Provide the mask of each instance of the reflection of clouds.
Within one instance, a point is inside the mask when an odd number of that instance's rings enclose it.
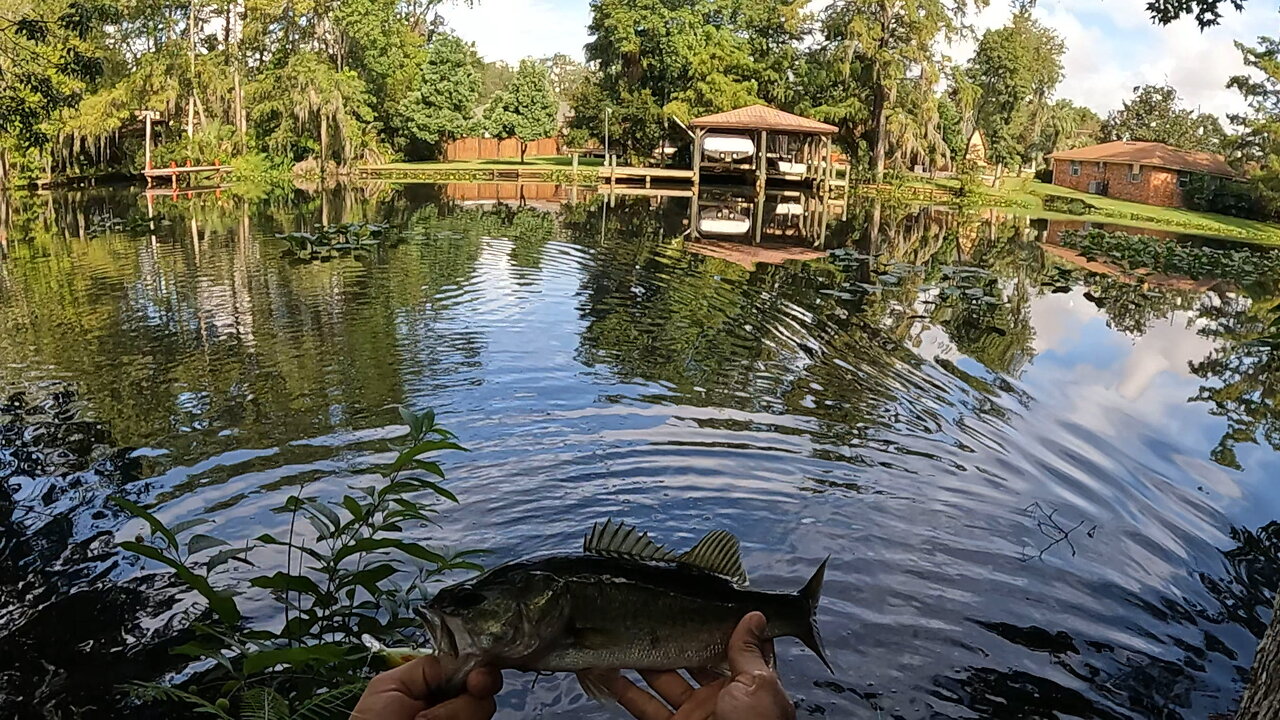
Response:
[[[1030,313],[1034,334],[1033,345],[1036,355],[1049,351],[1059,349],[1065,350],[1078,345],[1084,325],[1100,316],[1098,309],[1084,299],[1080,291],[1074,291],[1068,294],[1048,294],[1035,298],[1031,304]]]
[[[1153,381],[1161,374],[1166,372],[1188,377],[1192,375],[1189,368],[1189,363],[1202,360],[1215,348],[1216,342],[1197,333],[1194,321],[1185,313],[1177,312],[1170,316],[1167,322],[1155,324],[1133,343],[1133,349],[1125,360],[1121,377],[1116,387],[1120,396],[1128,400],[1135,400],[1145,394]]]

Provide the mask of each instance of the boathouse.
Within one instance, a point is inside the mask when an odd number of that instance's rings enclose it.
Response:
[[[696,188],[702,179],[719,178],[754,187],[759,195],[768,186],[797,186],[825,191],[832,178],[832,143],[837,127],[762,105],[751,106],[695,119],[690,124],[694,132],[694,180]]]

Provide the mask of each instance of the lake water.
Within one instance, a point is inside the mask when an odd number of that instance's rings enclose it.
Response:
[[[372,186],[244,200],[210,194],[153,200],[154,223],[136,189],[5,198],[0,216],[0,400],[19,390],[0,418],[0,640],[0,701],[33,718],[43,708],[116,716],[112,687],[175,667],[167,649],[185,599],[162,576],[113,550],[141,528],[105,501],[114,492],[149,506],[168,523],[206,515],[232,541],[281,530],[288,518],[274,510],[306,480],[335,495],[401,432],[395,404],[433,409],[473,452],[440,456],[461,505],[445,507],[431,543],[492,549],[491,563],[543,551],[574,551],[593,521],[623,518],[677,548],[718,527],[737,533],[755,587],[793,591],[831,554],[820,619],[835,676],[793,640],[779,641],[781,673],[804,718],[1202,718],[1232,709],[1269,616],[1280,548],[1276,397],[1280,360],[1267,343],[1248,342],[1280,312],[1267,289],[1204,292],[1178,284],[1144,289],[1074,268],[1041,245],[1046,228],[1023,219],[875,205],[826,222],[807,204],[773,198],[759,245],[740,226],[753,210],[719,199],[573,197],[566,190],[455,186]],[[393,241],[365,258],[305,263],[284,256],[279,234],[339,221],[388,222]],[[509,675],[499,717],[616,718],[584,697],[573,680]]]

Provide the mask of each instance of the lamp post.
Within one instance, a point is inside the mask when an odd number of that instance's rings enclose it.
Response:
[[[610,124],[611,108],[605,108],[605,146],[604,146],[606,166],[610,166]]]

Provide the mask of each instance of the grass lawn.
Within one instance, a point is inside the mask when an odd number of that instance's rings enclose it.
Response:
[[[1185,209],[1160,207],[1094,195],[1040,182],[1030,178],[1019,178],[1004,179],[999,189],[993,191],[993,198],[1006,198],[1043,209],[1043,198],[1047,193],[1077,199],[1099,209],[1096,213],[1072,217],[1094,221],[1124,224],[1246,240],[1280,246],[1280,225],[1259,221]],[[1063,213],[1043,212],[1045,216],[1066,217]]]
[[[568,156],[527,156],[524,165],[518,159],[508,160],[473,160],[449,162],[437,161],[402,162],[371,166],[372,169],[405,170],[504,170],[553,167],[572,169],[572,158]],[[603,160],[599,158],[579,158],[579,168],[602,167]]]

